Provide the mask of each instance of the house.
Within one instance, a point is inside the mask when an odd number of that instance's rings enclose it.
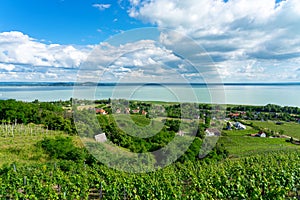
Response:
[[[239,130],[245,130],[246,128],[246,126],[239,122],[236,122],[234,126]]]
[[[230,117],[234,117],[235,118],[240,116],[240,113],[230,113],[229,115]]]
[[[106,115],[107,113],[104,109],[100,108],[102,109],[96,108],[95,110],[97,115],[98,114]]]
[[[217,129],[213,128],[209,128],[205,130],[205,132],[206,136],[210,136],[208,137],[215,136],[221,136],[221,132]]]
[[[184,136],[186,134],[181,130],[179,130],[176,135],[180,136]]]
[[[125,110],[125,114],[130,114],[130,108],[126,108]]]
[[[266,133],[262,132],[258,132],[260,133],[252,134],[249,136],[256,137],[261,137],[266,138],[267,134],[266,136]]]
[[[266,133],[262,132],[264,133],[257,134],[260,136],[258,137],[264,137],[265,138],[266,137]]]
[[[147,112],[144,110],[142,110],[142,115],[147,115]]]
[[[107,137],[106,137],[105,133],[100,133],[102,134],[95,135],[94,137],[97,142],[101,142],[102,143],[107,141]]]
[[[135,109],[133,110],[132,111],[133,114],[137,114],[141,111],[139,109]]]

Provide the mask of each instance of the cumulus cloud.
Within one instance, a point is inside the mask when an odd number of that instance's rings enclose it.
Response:
[[[7,71],[11,71],[16,67],[14,65],[10,64],[4,64],[0,63],[0,71],[2,69]]]
[[[58,69],[63,68],[71,70],[75,69],[76,70],[80,65],[87,57],[93,47],[88,46],[82,47],[77,47],[70,45],[49,44],[45,44],[38,41],[20,32],[14,31],[9,32],[4,32],[0,33],[0,72],[5,73],[13,78],[17,76],[22,80],[24,78],[28,79],[31,77],[38,78],[33,76],[32,77],[33,73],[44,74],[47,78],[47,73],[46,73],[48,69]],[[36,81],[41,79],[32,79]],[[7,71],[12,72],[7,74]],[[28,76],[29,73],[32,76]],[[50,76],[54,78],[56,76]]]
[[[111,7],[111,4],[93,4],[93,7],[97,8],[102,11]]]
[[[78,71],[83,72],[84,81],[99,81],[100,76],[102,81],[118,81],[121,79],[124,81],[144,81],[148,82],[163,81],[172,82],[179,79],[177,76],[183,74],[188,78],[193,69],[171,50],[161,43],[157,41],[149,39],[113,44],[106,42],[102,43],[98,46],[90,46],[78,47],[70,45],[50,44],[45,44],[20,32],[6,32],[0,33],[0,72],[2,81],[76,81]]]
[[[250,1],[246,0],[230,0],[226,2],[222,0],[188,0],[184,1],[170,0],[135,1],[131,0],[131,6],[128,11],[130,16],[155,25],[161,28],[167,28],[174,29],[188,35],[205,48],[221,71],[225,72],[224,80],[228,82],[244,77],[244,81],[256,81],[261,78],[268,72],[269,78],[264,80],[277,81],[296,81],[297,76],[293,76],[295,63],[299,63],[300,57],[300,2],[297,0],[289,0],[278,2],[274,0],[254,0]],[[284,72],[290,75],[280,76],[279,66],[288,69]],[[249,70],[249,63],[255,60],[255,70]],[[231,70],[236,72],[236,77],[230,73]],[[283,79],[287,77],[295,79]]]
[[[102,43],[92,52],[87,61],[81,68],[81,81],[85,82],[88,81],[98,81],[100,75],[105,82],[108,76],[110,80],[120,81],[121,78],[123,81],[132,82],[140,81],[143,82],[159,80],[163,78],[171,77],[170,65],[177,65],[177,62],[180,62],[180,58],[174,55],[172,51],[158,45],[156,41],[150,40],[137,40],[139,41],[117,45],[113,45],[109,43]],[[93,79],[92,74],[95,74]],[[101,72],[99,74],[94,72]]]

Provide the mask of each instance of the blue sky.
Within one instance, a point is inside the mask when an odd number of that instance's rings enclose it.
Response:
[[[227,0],[187,0],[183,1],[171,0],[42,0],[1,0],[0,5],[0,81],[76,81],[77,73],[95,49],[102,53],[103,60],[98,60],[98,64],[108,60],[113,61],[110,72],[119,78],[130,74],[148,77],[159,76],[163,77],[170,72],[163,67],[156,66],[170,65],[170,69],[184,74],[187,79],[194,80],[199,75],[183,62],[181,57],[175,52],[174,48],[180,52],[184,49],[194,55],[183,54],[194,58],[198,56],[198,62],[202,56],[183,42],[169,35],[164,42],[178,43],[174,46],[165,44],[161,40],[163,33],[156,40],[149,36],[152,31],[131,31],[138,28],[154,27],[161,31],[166,28],[177,32],[191,39],[204,49],[213,62],[203,72],[211,75],[211,71],[217,71],[224,82],[300,82],[300,2],[296,0],[288,0],[282,1],[276,0]],[[127,43],[118,46],[115,40],[109,39],[128,32]],[[107,40],[115,43],[102,45]],[[117,60],[111,55],[117,55],[122,56]],[[134,52],[126,55],[121,52]]]
[[[19,31],[32,37],[50,43],[85,45],[83,44],[97,44],[111,36],[123,31],[150,25],[130,17],[129,17],[126,9],[129,5],[128,2],[121,2],[109,0],[106,1],[84,0],[8,0],[2,0],[0,4],[0,31]]]

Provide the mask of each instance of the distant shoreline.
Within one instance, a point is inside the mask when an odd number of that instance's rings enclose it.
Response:
[[[176,101],[178,95],[180,95],[182,101],[188,102],[195,101],[203,103],[213,102],[217,103],[226,102],[226,104],[243,105],[259,105],[274,104],[284,106],[293,106],[300,107],[299,98],[300,100],[300,93],[296,92],[300,89],[300,82],[270,83],[214,83],[210,84],[200,83],[193,83],[189,84],[185,83],[109,83],[90,83],[60,82],[0,82],[0,99],[15,99],[30,102],[36,99],[40,101],[46,101],[67,100],[74,96],[74,91],[77,91],[75,96],[84,99],[105,99],[117,95],[118,98],[127,98],[129,94],[131,99],[156,101],[155,100],[172,102]],[[219,95],[219,90],[226,98],[220,97],[222,99],[211,98],[210,94]],[[189,95],[189,91],[193,92],[194,96]],[[186,90],[190,88],[192,90]]]
[[[201,86],[300,86],[300,82],[283,82],[257,83],[113,83],[115,82],[100,83],[86,82],[82,83],[72,82],[0,82],[0,86],[133,86],[138,85],[136,86],[145,85],[153,86],[168,85],[176,85],[181,86],[179,85],[186,86],[184,85]]]

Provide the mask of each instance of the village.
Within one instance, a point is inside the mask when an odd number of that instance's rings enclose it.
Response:
[[[295,126],[300,123],[299,114],[295,114],[286,112],[279,112],[281,111],[274,112],[269,108],[267,112],[265,108],[256,108],[260,111],[240,111],[232,106],[233,107],[227,108],[225,119],[222,122],[224,125],[222,129],[211,126],[207,126],[204,130],[204,135],[207,137],[222,137],[225,135],[230,135],[231,132],[241,131],[245,137],[266,138],[270,139],[279,138],[283,139],[292,144],[299,145],[299,133],[294,133],[290,134],[289,132],[284,130],[286,126]],[[96,105],[96,108],[91,107],[87,109],[94,109],[97,115],[108,115],[112,114],[127,115],[139,115],[148,118],[150,117],[157,120],[163,119],[161,116],[167,117],[169,119],[180,120],[189,120],[187,119],[183,119],[177,110],[181,108],[175,104],[166,104],[168,105],[161,104],[160,106],[149,103],[141,102],[130,102],[122,103],[122,100],[118,100],[114,105],[115,108],[111,108],[113,103]],[[194,118],[199,120],[200,123],[209,118],[210,124],[213,124],[217,121],[221,120],[217,117],[213,117],[213,114],[209,112],[209,107],[201,106],[195,110]],[[104,142],[108,140],[104,132],[94,137],[99,142]],[[183,136],[187,134],[187,130],[178,130],[175,135]],[[239,109],[247,110],[247,106]],[[218,110],[213,113],[221,113]],[[258,126],[257,123],[259,123],[264,126]],[[236,112],[231,111],[236,109]],[[167,115],[162,113],[167,112]]]

